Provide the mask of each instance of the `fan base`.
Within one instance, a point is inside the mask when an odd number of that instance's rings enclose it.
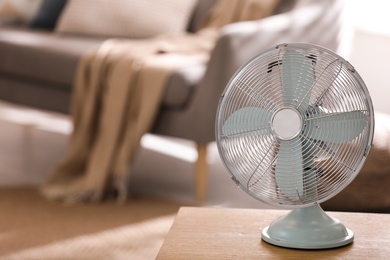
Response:
[[[326,249],[344,246],[352,242],[353,242],[354,236],[353,232],[345,227],[340,221],[327,215],[318,204],[313,206],[293,210],[287,215],[277,219],[269,226],[263,229],[262,234],[262,239],[271,244],[278,246],[299,249]]]

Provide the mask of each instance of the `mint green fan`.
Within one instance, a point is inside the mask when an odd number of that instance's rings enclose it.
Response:
[[[289,214],[274,221],[262,231],[262,239],[271,244],[286,247],[304,249],[320,249],[338,247],[351,243],[354,238],[353,232],[345,227],[340,221],[329,216],[321,209],[320,203],[333,197],[347,186],[358,174],[372,146],[374,127],[374,111],[369,93],[362,79],[353,67],[344,59],[331,51],[316,45],[299,43],[279,45],[264,52],[255,57],[236,72],[222,94],[217,112],[216,129],[217,146],[221,157],[232,178],[240,188],[255,198],[271,205],[293,209]]]

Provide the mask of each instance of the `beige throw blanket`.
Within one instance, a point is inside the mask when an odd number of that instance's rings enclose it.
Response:
[[[246,21],[260,19],[272,15],[277,7],[279,0],[219,0],[215,5],[211,11],[205,19],[201,25],[200,29],[207,28],[219,28],[230,23]]]
[[[130,162],[139,144],[140,139],[144,133],[148,131],[159,107],[166,80],[177,67],[207,61],[209,52],[214,43],[215,33],[210,32],[196,35],[186,35],[171,37],[163,37],[150,40],[127,41],[123,40],[109,40],[103,43],[99,48],[84,56],[80,62],[75,82],[72,111],[74,126],[74,131],[71,137],[68,152],[64,161],[59,165],[43,190],[45,195],[49,197],[74,201],[85,200],[97,200],[101,198],[108,182],[113,185],[123,199],[126,197],[126,180]]]
[[[72,113],[74,128],[66,156],[54,171],[42,190],[46,197],[71,202],[100,200],[111,188],[119,200],[125,200],[127,196],[127,187],[129,172],[129,166],[138,147],[141,136],[149,130],[160,104],[166,82],[170,75],[179,67],[207,62],[210,53],[218,36],[218,31],[206,25],[203,30],[193,34],[166,36],[142,40],[108,40],[96,49],[84,56],[80,61],[74,86]],[[215,17],[215,11],[221,14],[221,5],[217,5],[215,9],[210,13],[210,17]],[[228,19],[218,25],[211,23],[213,28],[222,26],[234,20],[232,15],[233,20]],[[236,5],[225,5],[226,13],[230,14],[235,10],[229,10]],[[244,0],[219,0],[238,3]],[[273,9],[276,3],[267,8]],[[247,2],[253,5],[253,0]]]

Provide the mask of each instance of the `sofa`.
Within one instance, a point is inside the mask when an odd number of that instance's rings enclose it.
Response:
[[[346,30],[344,26],[344,1],[336,0],[321,1],[298,0],[294,1],[280,1],[272,15],[259,20],[232,23],[223,27],[212,51],[208,63],[183,67],[174,72],[168,81],[160,110],[151,130],[152,133],[191,140],[197,144],[199,156],[195,172],[197,200],[204,201],[207,182],[206,168],[207,144],[215,140],[215,115],[220,95],[234,72],[249,59],[260,52],[284,42],[305,42],[317,44],[342,54],[343,48],[348,42]],[[0,100],[46,110],[68,114],[72,95],[72,85],[78,61],[84,53],[103,42],[108,37],[94,37],[86,35],[56,33],[55,28],[36,28],[29,26],[8,26],[0,26]],[[195,32],[217,0],[198,0],[191,13],[191,17],[186,30],[190,33]]]

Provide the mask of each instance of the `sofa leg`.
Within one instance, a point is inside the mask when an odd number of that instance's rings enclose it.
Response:
[[[195,167],[195,180],[196,198],[196,202],[198,205],[202,205],[205,201],[206,197],[207,183],[207,144],[197,144],[198,159],[197,159]]]

